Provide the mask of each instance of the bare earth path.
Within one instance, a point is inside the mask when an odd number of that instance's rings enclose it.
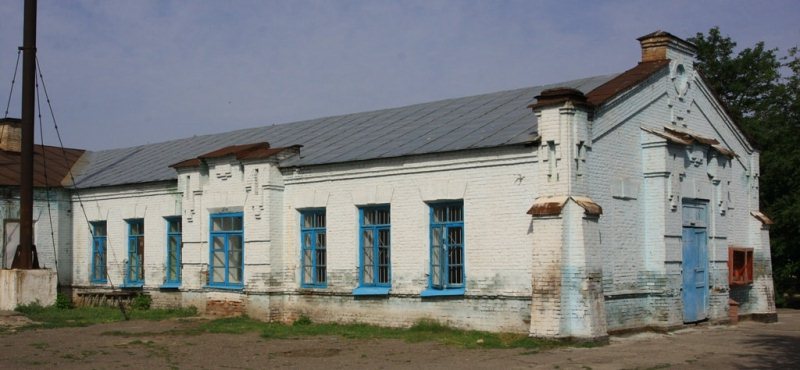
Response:
[[[333,336],[309,337],[287,340],[264,339],[255,333],[236,335],[225,334],[171,335],[168,330],[191,327],[195,322],[174,320],[158,322],[136,321],[99,325],[89,327],[27,331],[0,334],[0,369],[36,368],[85,369],[129,368],[134,369],[247,369],[278,368],[306,369],[310,368],[341,369],[361,368],[374,369],[412,368],[417,369],[449,368],[470,369],[514,369],[523,368],[560,369],[642,369],[729,368],[733,369],[800,368],[800,310],[779,310],[779,323],[771,324],[742,322],[735,326],[709,326],[687,329],[668,334],[645,333],[623,338],[612,338],[610,345],[594,348],[563,348],[536,353],[526,350],[471,350],[431,343],[407,343],[395,340],[351,340]],[[0,326],[21,319],[0,315]],[[133,336],[109,335],[114,332],[141,333]]]

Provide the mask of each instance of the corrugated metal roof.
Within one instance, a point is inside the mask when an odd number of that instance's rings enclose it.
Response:
[[[350,114],[194,137],[133,147],[93,152],[88,154],[88,164],[76,178],[76,186],[83,188],[172,180],[176,178],[175,170],[169,166],[227,146],[264,142],[276,147],[303,146],[299,155],[283,161],[282,166],[303,166],[354,161],[519,144],[530,141],[537,128],[535,116],[528,107],[542,90],[555,87],[569,87],[587,93],[611,80],[616,75],[605,75],[543,86],[531,87],[368,112]]]

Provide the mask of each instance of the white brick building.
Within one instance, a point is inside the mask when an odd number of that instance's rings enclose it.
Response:
[[[541,337],[603,338],[610,333],[647,328],[667,329],[694,321],[728,321],[729,297],[741,303],[740,314],[775,319],[768,233],[758,206],[758,153],[693,68],[693,46],[669,34],[660,31],[641,38],[643,59],[637,66],[621,74],[383,110],[245,130],[88,154],[72,193],[72,285],[77,292],[127,289],[151,294],[157,305],[192,305],[207,312],[243,312],[260,319],[290,321],[304,314],[316,321],[361,322],[403,327],[423,318],[469,329],[522,332]]]

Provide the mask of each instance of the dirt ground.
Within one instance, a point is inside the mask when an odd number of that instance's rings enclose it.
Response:
[[[135,321],[98,325],[90,327],[11,332],[0,334],[0,369],[36,368],[87,369],[129,368],[134,369],[167,369],[172,368],[195,369],[250,369],[279,368],[302,369],[318,368],[333,369],[357,368],[380,369],[410,368],[421,369],[443,368],[498,369],[536,368],[549,369],[617,369],[708,368],[758,369],[771,368],[798,368],[800,361],[800,310],[779,310],[779,323],[768,324],[746,321],[734,326],[698,326],[667,334],[642,333],[625,337],[612,337],[609,345],[592,348],[563,348],[538,352],[523,349],[507,350],[466,349],[432,343],[408,343],[396,340],[352,340],[334,336],[306,337],[289,340],[262,339],[255,333],[236,335],[225,334],[171,335],[167,331],[197,324],[196,322],[172,320],[159,322]],[[23,324],[23,317],[0,314],[0,325]],[[132,336],[109,335],[113,332],[144,333]]]

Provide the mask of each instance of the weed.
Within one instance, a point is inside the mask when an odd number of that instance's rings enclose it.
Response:
[[[58,308],[55,306],[43,307],[37,303],[23,306],[19,306],[16,310],[36,323],[19,328],[21,329],[40,328],[79,327],[102,323],[123,321],[124,317],[117,308],[105,307],[81,307],[67,310]],[[196,309],[154,309],[145,311],[135,310],[130,313],[131,319],[159,320],[181,317],[196,316]]]
[[[294,321],[292,325],[294,326],[311,325],[312,323],[311,319],[307,316],[305,315],[301,315],[298,319]]]
[[[61,309],[72,309],[73,305],[71,299],[67,295],[60,293],[58,293],[56,297],[56,302],[55,304],[56,308]]]
[[[152,298],[148,295],[144,294],[139,294],[132,299],[131,306],[134,310],[149,310],[151,306],[152,302]]]
[[[189,334],[212,333],[222,333],[237,334],[251,332],[260,332],[262,337],[266,339],[282,339],[306,336],[335,335],[350,339],[400,339],[409,342],[418,342],[431,341],[468,348],[524,348],[536,350],[568,345],[568,343],[531,339],[526,334],[504,333],[493,333],[477,331],[456,329],[437,322],[428,320],[418,322],[409,328],[389,328],[363,324],[345,324],[313,323],[302,316],[291,325],[263,322],[244,316],[231,318],[223,318],[202,323],[185,333]]]

